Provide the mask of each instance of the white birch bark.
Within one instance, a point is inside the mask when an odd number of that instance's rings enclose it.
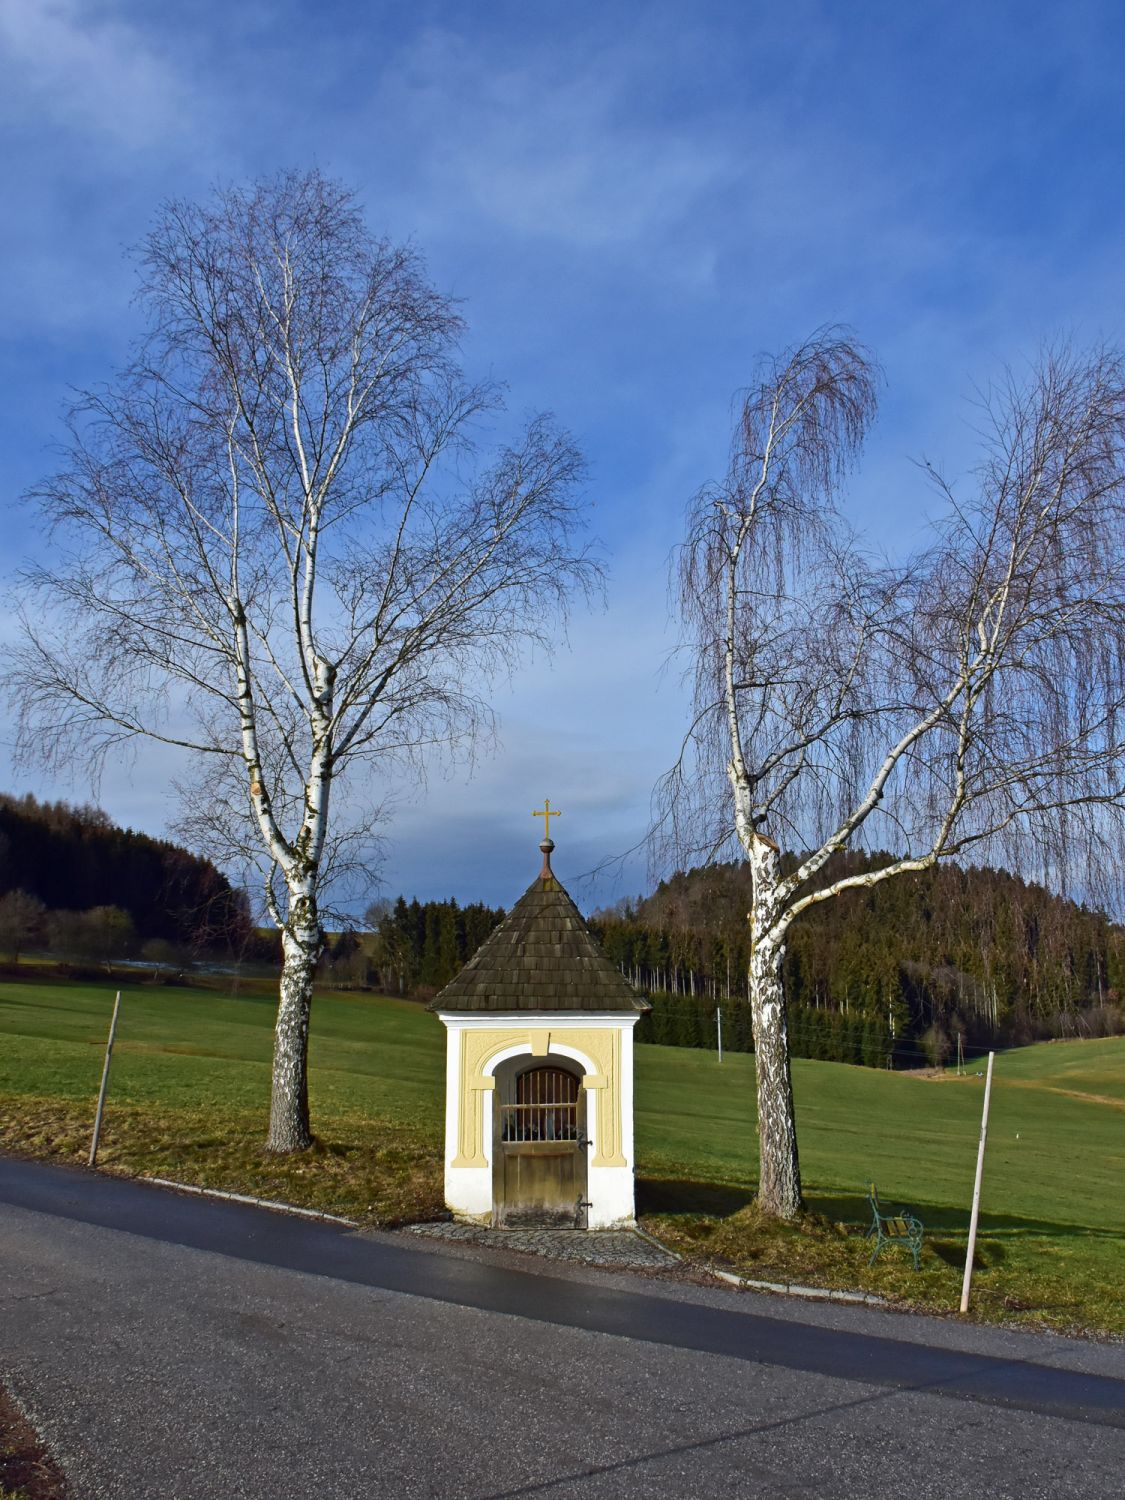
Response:
[[[282,931],[283,960],[274,1047],[270,1112],[267,1149],[281,1153],[304,1150],[312,1144],[308,1092],[307,1056],[314,980],[317,964],[325,943],[317,912],[314,881],[306,875],[303,880],[296,878],[289,888],[288,916]]]
[[[780,864],[778,847],[759,834],[752,839],[749,857],[753,881],[753,900],[749,918],[751,937],[750,981],[755,1059],[759,1148],[759,1203],[765,1211],[779,1218],[793,1218],[803,1206],[782,972],[784,941],[779,937],[780,897]]]

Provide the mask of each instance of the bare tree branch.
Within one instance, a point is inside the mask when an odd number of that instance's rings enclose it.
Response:
[[[985,449],[968,498],[926,467],[947,510],[928,547],[904,563],[876,562],[847,528],[834,504],[838,485],[856,455],[875,406],[875,371],[868,355],[842,330],[828,329],[773,362],[743,399],[726,480],[695,497],[681,558],[679,592],[697,713],[680,760],[658,790],[657,811],[665,843],[679,853],[738,845],[754,872],[751,985],[757,1050],[763,1201],[777,1213],[794,1213],[801,1202],[779,966],[788,928],[810,905],[972,851],[1038,870],[1087,898],[1119,899],[1124,850],[1125,743],[1125,365],[1114,351],[1048,350],[1024,383],[1011,376],[981,398]],[[878,870],[814,885],[833,854],[860,841],[897,855]],[[786,876],[767,828],[806,852]]]
[[[283,960],[269,1144],[282,1151],[309,1144],[306,1061],[311,984],[334,888],[368,866],[381,814],[356,802],[364,771],[412,762],[424,747],[465,748],[492,725],[486,684],[531,642],[547,648],[573,594],[600,588],[598,563],[581,543],[583,460],[571,438],[542,415],[488,464],[472,464],[471,430],[502,403],[498,387],[468,382],[455,356],[463,325],[458,309],[428,283],[418,254],[371,237],[350,194],[314,172],[215,193],[209,204],[168,203],[139,253],[149,334],[120,381],[76,403],[65,465],[34,494],[62,549],[56,565],[25,574],[25,633],[9,674],[24,755],[102,758],[126,739],[145,737],[198,752],[208,769],[185,784],[186,823],[213,855],[255,871],[266,908],[282,930]]]

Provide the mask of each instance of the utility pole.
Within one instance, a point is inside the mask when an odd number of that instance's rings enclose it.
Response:
[[[718,1053],[718,1062],[721,1064],[723,1060],[722,1037],[721,1007],[716,1007],[716,1014],[717,1033]]]
[[[994,1053],[990,1051],[988,1055],[988,1063],[971,1216],[967,1251],[960,1306],[960,1311],[963,1315],[968,1311],[979,1211],[979,1204],[981,1191],[993,1068]]]

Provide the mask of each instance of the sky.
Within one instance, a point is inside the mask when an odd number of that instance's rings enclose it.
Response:
[[[395,783],[380,885],[369,893],[510,903],[535,876],[542,798],[562,808],[555,867],[585,909],[648,888],[643,852],[592,878],[587,873],[644,841],[654,781],[673,762],[687,716],[669,607],[669,564],[692,492],[724,470],[733,400],[763,351],[779,351],[827,322],[847,322],[876,353],[886,374],[879,419],[845,501],[853,522],[894,552],[917,543],[937,504],[918,463],[930,459],[956,479],[974,464],[973,392],[1053,339],[1119,342],[1124,336],[1125,8],[1111,0],[1048,5],[860,0],[670,4],[540,0],[386,3],[81,0],[0,0],[0,453],[0,571],[7,580],[43,544],[21,494],[51,468],[68,390],[112,377],[139,330],[128,251],[167,197],[205,198],[214,184],[316,166],[356,190],[372,230],[420,249],[436,286],[464,300],[467,368],[506,381],[514,412],[549,410],[574,434],[590,461],[589,500],[609,574],[607,606],[575,616],[566,641],[492,689],[501,738],[470,766],[435,767],[424,784]],[[96,795],[118,822],[160,835],[175,819],[170,756],[144,752],[107,769]],[[93,794],[79,767],[67,781],[11,762],[7,720],[0,730],[0,787],[79,802]]]

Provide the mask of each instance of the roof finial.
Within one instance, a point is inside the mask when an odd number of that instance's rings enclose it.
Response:
[[[561,811],[551,809],[549,798],[545,798],[544,809],[532,812],[532,817],[543,817],[545,828],[545,837],[539,846],[544,856],[542,868],[540,872],[540,878],[553,876],[550,863],[550,855],[556,846],[550,837],[549,824],[552,817],[556,818],[562,815]]]
[[[545,841],[550,841],[550,835],[549,822],[552,817],[556,818],[562,816],[561,811],[553,810],[550,807],[549,798],[546,798],[544,809],[532,812],[532,817],[543,817],[545,825],[544,837]]]

